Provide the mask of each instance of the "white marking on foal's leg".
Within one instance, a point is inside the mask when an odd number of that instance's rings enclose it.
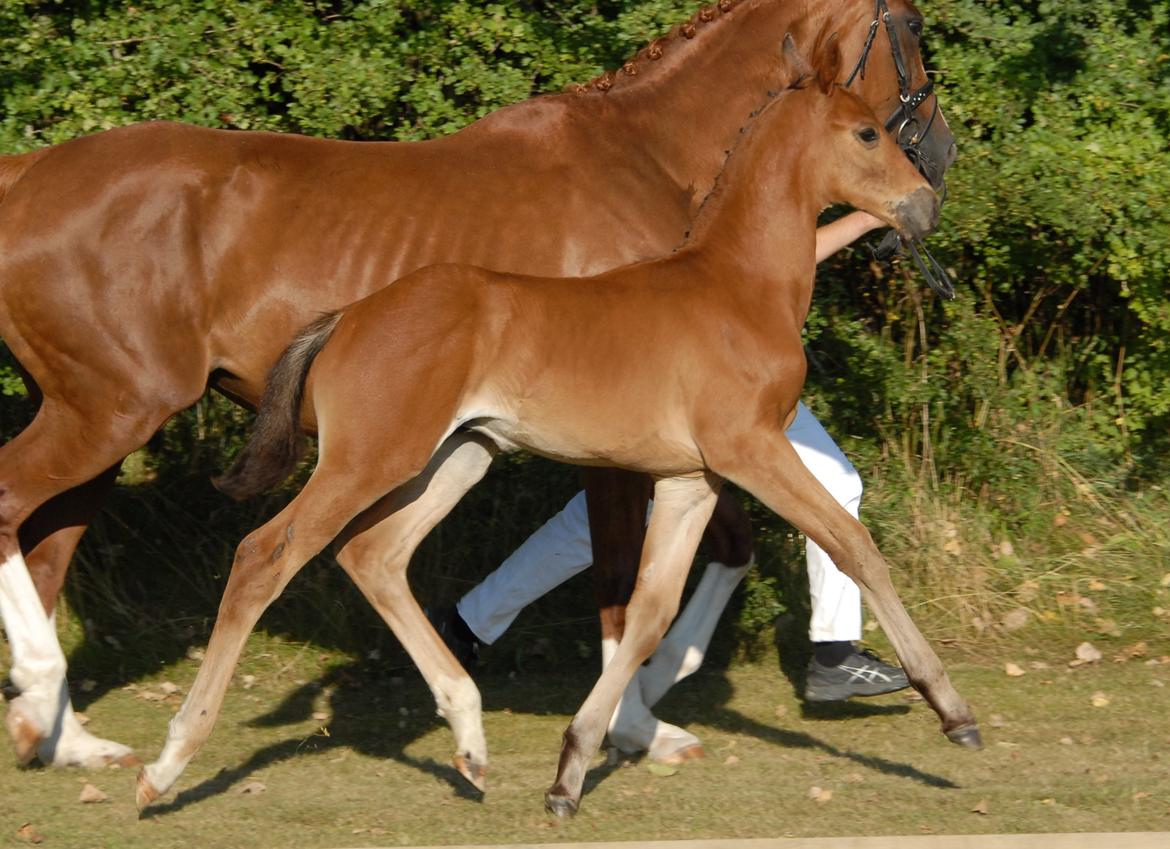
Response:
[[[637,680],[640,686],[642,699],[648,707],[653,707],[673,684],[694,673],[702,664],[714,630],[733,592],[754,562],[754,557],[746,566],[731,568],[717,562],[709,563],[703,576],[682,613],[676,620],[649,662],[640,668]]]
[[[452,730],[456,743],[455,763],[460,772],[482,791],[485,785],[485,773],[488,755],[482,720],[482,709],[480,692],[469,675],[458,677],[439,676],[432,692],[436,702],[438,714],[446,719]]]
[[[661,721],[654,717],[643,701],[637,677],[627,687],[610,721],[608,731],[610,743],[624,753],[633,754],[646,751],[652,760],[667,763],[674,763],[702,755],[701,743],[697,737],[678,727]],[[608,638],[602,641],[603,666],[607,665],[616,653],[618,642]]]
[[[0,565],[0,612],[12,651],[13,663],[10,676],[21,695],[8,705],[6,724],[17,746],[18,757],[25,762],[37,757],[46,765],[58,767],[73,766],[100,767],[116,761],[128,762],[133,759],[132,751],[124,745],[95,737],[84,730],[75,715],[69,697],[66,679],[66,660],[58,642],[54,619],[46,615],[23,558],[17,553]]]

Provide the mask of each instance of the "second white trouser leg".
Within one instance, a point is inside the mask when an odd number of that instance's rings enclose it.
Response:
[[[504,633],[523,608],[592,564],[592,551],[585,494],[581,491],[569,501],[566,507],[534,533],[494,571],[456,603],[459,615],[482,643],[491,645]]]
[[[805,545],[811,604],[809,636],[813,642],[855,641],[861,638],[861,597],[859,587],[838,569],[824,550],[809,539]],[[829,492],[854,518],[858,518],[863,486],[858,473],[840,449],[804,404],[799,403],[795,418],[786,435],[804,464]]]

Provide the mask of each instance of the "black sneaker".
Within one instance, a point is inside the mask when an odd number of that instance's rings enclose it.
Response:
[[[453,606],[432,609],[428,608],[425,612],[430,623],[452,653],[467,672],[471,673],[478,663],[479,642],[459,615],[457,609]]]
[[[909,686],[908,678],[901,668],[883,662],[867,650],[853,653],[836,666],[826,666],[818,662],[815,657],[810,661],[805,690],[805,700],[809,702],[827,702],[840,701],[856,696],[876,696],[901,690]]]

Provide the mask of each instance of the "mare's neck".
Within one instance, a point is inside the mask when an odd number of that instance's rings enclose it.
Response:
[[[649,59],[643,52],[634,64],[638,74],[630,76],[619,70],[613,77],[613,87],[605,93],[589,92],[584,97],[606,98],[605,120],[615,122],[615,137],[623,143],[632,140],[683,190],[691,190],[697,202],[710,191],[729,151],[752,112],[786,82],[780,51],[785,32],[815,33],[822,25],[828,8],[838,3],[810,3],[806,0],[741,0],[734,8],[706,24],[696,19],[693,39],[677,34],[663,42],[661,59]]]

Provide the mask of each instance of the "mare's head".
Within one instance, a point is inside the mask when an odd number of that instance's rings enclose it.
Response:
[[[883,130],[883,123],[865,101],[837,82],[843,59],[836,37],[831,36],[818,45],[809,63],[797,50],[790,36],[785,38],[784,52],[797,75],[784,112],[802,116],[798,126],[789,128],[790,132],[803,133],[804,139],[788,139],[806,151],[799,178],[801,191],[810,192],[823,203],[846,203],[877,216],[905,236],[921,239],[937,225],[940,199],[927,180],[909,160],[893,136]]]
[[[923,66],[920,44],[925,25],[923,16],[909,0],[837,0],[846,4],[856,21],[843,26],[844,10],[828,19],[817,41],[823,41],[830,30],[839,34],[843,56],[837,79],[871,106],[880,120],[879,125],[894,137],[912,163],[927,177],[936,190],[942,190],[946,170],[956,158],[955,140],[940,109],[933,85]]]

